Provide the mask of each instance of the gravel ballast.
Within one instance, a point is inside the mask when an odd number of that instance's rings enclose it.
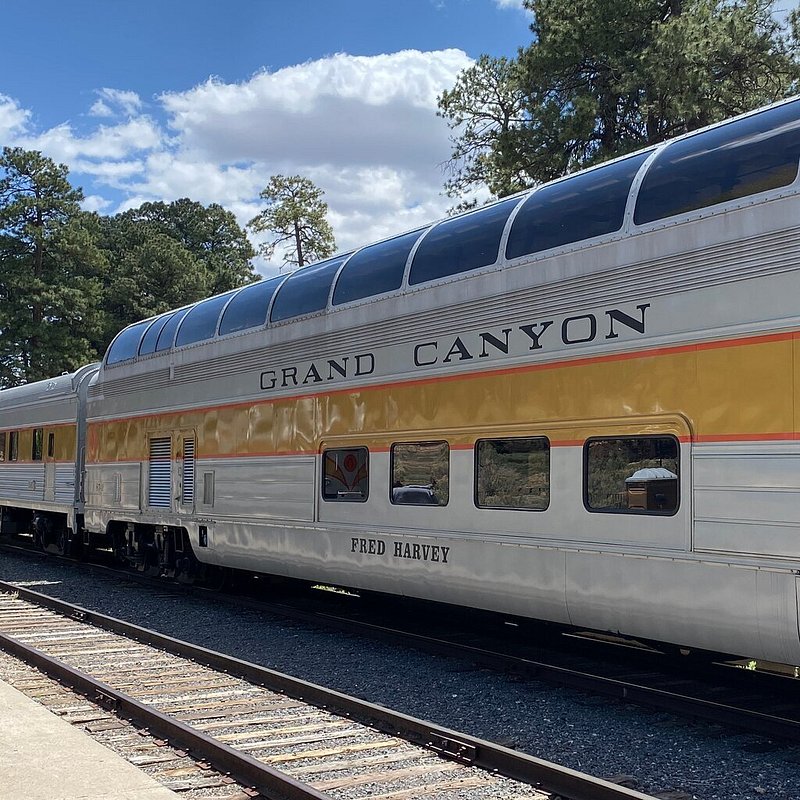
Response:
[[[469,734],[515,747],[520,750],[603,778],[633,777],[640,792],[705,800],[800,800],[800,748],[748,734],[734,734],[706,723],[695,724],[669,715],[531,681],[522,681],[483,670],[471,669],[464,661],[435,656],[336,631],[326,631],[294,621],[278,619],[250,610],[234,610],[230,605],[197,596],[170,596],[80,570],[67,564],[4,553],[0,555],[0,578],[179,638],[284,672]]]

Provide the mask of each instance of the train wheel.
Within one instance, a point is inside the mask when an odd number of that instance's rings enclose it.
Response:
[[[68,549],[69,537],[69,531],[65,528],[60,528],[53,534],[52,542],[48,544],[47,549],[48,552],[61,556],[66,555]]]

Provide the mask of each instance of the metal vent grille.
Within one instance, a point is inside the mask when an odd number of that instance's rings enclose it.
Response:
[[[187,506],[193,505],[195,494],[195,442],[194,438],[184,438],[183,443],[183,459],[182,482],[182,505]]]
[[[171,456],[171,437],[150,439],[149,479],[148,494],[148,506],[158,508],[171,508],[172,461]]]

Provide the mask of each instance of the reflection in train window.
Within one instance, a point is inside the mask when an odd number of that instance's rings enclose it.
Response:
[[[220,323],[219,334],[224,335],[265,325],[268,306],[273,294],[285,277],[279,276],[268,280],[263,280],[245,287],[238,292],[225,309]]]
[[[324,500],[335,501],[364,502],[368,499],[369,479],[369,468],[368,449],[363,447],[355,448],[340,448],[323,451],[323,480],[322,495]]]
[[[142,338],[139,348],[139,355],[143,355],[155,352],[156,345],[160,334],[166,324],[172,315],[170,312],[161,316],[152,321]]]
[[[666,146],[648,168],[638,193],[633,222],[640,224],[706,207],[791,184],[797,176],[800,157],[800,101],[794,101],[677,141]]]
[[[270,314],[270,321],[275,322],[323,310],[326,308],[331,286],[336,273],[347,256],[345,255],[300,269],[290,275],[277,292]]]
[[[550,480],[550,443],[545,437],[480,440],[475,445],[475,502],[478,507],[529,510],[546,510],[549,504]]]
[[[137,354],[144,329],[150,325],[150,319],[131,326],[123,330],[113,341],[109,349],[105,364],[110,365],[134,358]]]
[[[6,432],[0,432],[0,462],[5,462],[6,446]]]
[[[176,337],[176,347],[199,342],[213,338],[216,332],[218,321],[223,308],[230,299],[232,291],[225,294],[218,295],[203,301],[192,307],[186,315],[181,324]]]
[[[445,506],[449,500],[449,444],[443,441],[394,444],[391,449],[391,502],[395,504]]]
[[[679,449],[677,439],[671,436],[651,436],[590,439],[584,447],[585,471],[585,503],[588,511],[674,514],[679,505]]]
[[[413,285],[477,269],[495,264],[498,258],[501,237],[510,214],[520,201],[518,197],[496,203],[485,208],[439,223],[423,238],[413,258],[409,276],[409,284]]]
[[[43,438],[44,432],[42,428],[37,428],[33,430],[32,441],[32,454],[31,456],[33,461],[41,461],[43,457]]]
[[[14,462],[18,461],[19,433],[18,431],[13,431],[9,433],[9,461]]]
[[[363,248],[352,256],[339,274],[333,296],[332,304],[337,305],[399,289],[402,284],[406,263],[411,250],[423,231],[418,230],[374,245]]]
[[[176,331],[181,321],[190,309],[185,308],[175,312],[170,316],[159,334],[155,348],[155,352],[160,352],[171,348],[174,341]]]
[[[646,152],[540,188],[529,196],[515,217],[506,247],[506,257],[511,259],[617,231],[622,228],[626,203],[634,177],[650,153]]]

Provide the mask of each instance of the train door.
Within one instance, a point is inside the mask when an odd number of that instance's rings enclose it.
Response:
[[[44,502],[56,502],[55,492],[56,468],[55,453],[55,435],[53,431],[46,431],[43,445],[44,451]]]
[[[152,435],[149,440],[149,451],[148,474],[146,497],[146,505],[148,509],[167,511],[173,511],[173,474],[172,437],[170,433]]]
[[[176,432],[177,459],[176,457],[177,471],[176,501],[179,513],[190,515],[194,513],[195,501],[196,472],[195,468],[196,454],[196,437],[193,429]]]
[[[183,514],[193,514],[195,502],[195,466],[196,436],[194,430],[178,430],[151,435],[149,442],[149,458],[146,496],[148,509]]]

